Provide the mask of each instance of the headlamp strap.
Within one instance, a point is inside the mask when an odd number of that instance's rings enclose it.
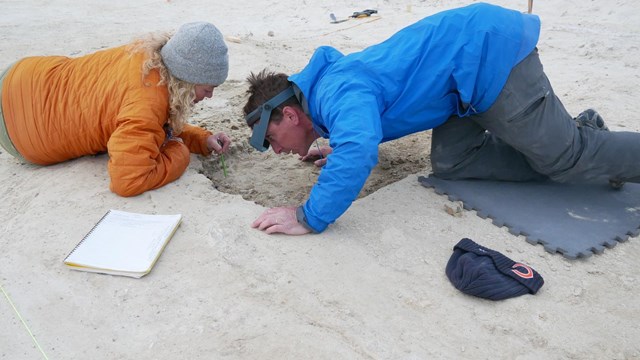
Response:
[[[249,142],[251,146],[260,151],[266,151],[269,146],[269,142],[265,139],[269,122],[270,122],[271,113],[274,108],[276,108],[295,95],[291,86],[269,100],[246,116],[246,121],[249,126],[253,126],[253,131]],[[257,125],[254,125],[258,119],[260,120]]]

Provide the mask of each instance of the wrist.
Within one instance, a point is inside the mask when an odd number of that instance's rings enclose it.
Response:
[[[300,206],[296,208],[296,219],[304,228],[313,233],[319,233],[311,227],[308,223],[306,219],[306,214],[305,216],[304,210],[302,206]]]
[[[213,142],[216,141],[214,135],[209,135],[206,139],[205,144],[206,142],[206,147],[207,149],[209,154],[213,152],[215,150],[213,147]]]

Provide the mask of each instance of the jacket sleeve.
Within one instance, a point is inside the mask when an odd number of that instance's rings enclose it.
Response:
[[[179,136],[179,137],[183,139],[184,143],[188,148],[190,152],[207,156],[211,154],[211,151],[208,150],[207,142],[207,138],[212,134],[211,132],[202,128],[189,124],[185,124],[183,130]]]
[[[382,138],[382,131],[380,117],[381,100],[372,93],[371,88],[363,84],[344,85],[339,87],[332,86],[318,91],[318,98],[322,102],[319,106],[320,115],[330,134],[330,143],[333,151],[311,191],[309,198],[302,207],[307,225],[317,232],[321,232],[345,212],[358,195],[371,171],[378,161],[378,146]]]
[[[189,149],[185,145],[175,141],[170,141],[163,145],[165,138],[165,133],[159,122],[143,118],[127,118],[119,121],[116,129],[109,139],[107,145],[109,156],[108,170],[111,180],[110,189],[115,193],[122,196],[132,196],[140,194],[148,190],[160,187],[179,178],[188,166],[190,158]]]

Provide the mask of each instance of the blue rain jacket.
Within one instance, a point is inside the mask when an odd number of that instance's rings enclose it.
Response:
[[[345,56],[332,47],[321,47],[316,50],[308,64],[300,73],[290,76],[289,80],[300,88],[308,104],[308,110],[315,129],[323,137],[328,139],[333,151],[302,208],[308,225],[317,232],[321,232],[343,214],[358,195],[371,171],[378,161],[378,145],[383,142],[439,126],[454,114],[462,117],[486,111],[495,101],[506,81],[512,68],[534,49],[538,40],[540,25],[539,17],[487,4],[479,3],[465,7],[437,13],[403,29],[384,42]]]

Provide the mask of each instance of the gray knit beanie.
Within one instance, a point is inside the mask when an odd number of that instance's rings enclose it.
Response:
[[[228,50],[221,32],[212,24],[205,22],[195,22],[182,25],[160,50],[164,63],[171,74],[178,79],[194,84],[201,84],[218,86],[226,80],[228,73]]]

